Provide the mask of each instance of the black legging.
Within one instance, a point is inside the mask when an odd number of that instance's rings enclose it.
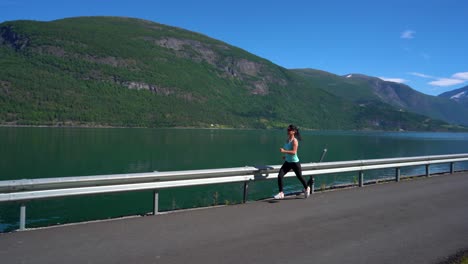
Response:
[[[301,166],[299,162],[289,162],[285,161],[280,170],[278,176],[278,182],[279,192],[283,192],[283,179],[284,175],[290,171],[291,169],[295,172],[296,176],[300,181],[304,187],[304,189],[307,189],[307,185],[305,180],[302,175],[302,171]]]

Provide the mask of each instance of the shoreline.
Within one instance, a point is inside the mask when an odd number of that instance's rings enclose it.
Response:
[[[216,130],[281,130],[284,128],[263,128],[241,127],[230,127],[219,125],[211,127],[182,126],[166,127],[155,127],[133,126],[122,126],[100,125],[63,125],[59,124],[55,125],[28,125],[6,124],[0,124],[0,128],[72,128],[95,129],[108,129],[112,128],[129,129],[193,129]],[[349,132],[384,132],[405,133],[409,133],[413,132],[418,133],[468,133],[468,129],[463,129],[452,131],[442,131],[434,130],[430,131],[406,130],[382,130],[364,129],[360,130],[354,129],[347,130],[341,129],[327,129],[305,128],[300,128],[301,131],[326,131]]]

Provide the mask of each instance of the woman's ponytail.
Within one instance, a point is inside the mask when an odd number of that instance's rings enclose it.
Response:
[[[301,142],[302,138],[301,135],[299,131],[300,130],[296,128],[296,131],[295,136],[299,142],[300,140]]]

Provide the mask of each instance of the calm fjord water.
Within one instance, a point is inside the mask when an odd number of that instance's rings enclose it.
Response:
[[[286,131],[270,130],[165,129],[73,128],[16,128],[0,127],[0,180],[146,172],[222,168],[256,165],[275,165],[283,163],[279,151],[286,138]],[[335,161],[464,153],[468,153],[468,133],[364,132],[322,131],[302,131],[303,140],[300,144],[299,155],[302,163],[317,162],[324,147],[329,151],[324,161]],[[27,227],[41,226],[147,213],[152,210],[152,192],[129,193],[34,201],[27,204]],[[165,190],[160,193],[160,210],[170,210],[220,204],[229,204],[241,202],[242,196],[242,184],[215,185]],[[19,203],[0,204],[0,232],[17,228],[19,215]],[[249,199],[253,200],[268,197],[277,191],[276,181],[265,181],[251,184],[249,188]],[[316,187],[354,181],[355,175],[325,175],[316,177]],[[386,170],[366,173],[366,179],[390,176],[395,172]],[[290,190],[298,190],[302,187],[294,177],[286,180],[286,187]],[[401,171],[403,175],[423,174],[423,168],[408,168]],[[431,172],[448,170],[448,165],[431,166]],[[467,163],[456,164],[456,170],[468,168]]]

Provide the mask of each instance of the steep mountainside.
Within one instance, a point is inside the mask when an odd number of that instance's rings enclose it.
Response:
[[[447,98],[463,105],[466,107],[468,107],[468,86],[466,86],[461,88],[447,92],[440,94],[439,97],[446,98]]]
[[[349,74],[344,76],[328,75],[328,78],[324,78],[324,73],[320,71],[308,69],[299,69],[294,71],[305,77],[313,80],[325,90],[343,98],[349,99],[357,103],[376,102],[382,102],[402,110],[412,112],[431,117],[431,118],[443,120],[450,123],[468,125],[468,108],[462,106],[454,103],[446,98],[427,95],[419,92],[406,85],[398,83],[385,81],[378,78],[357,74]]]
[[[0,27],[0,123],[8,125],[69,125],[92,126],[197,127],[254,127],[258,128],[283,127],[292,122],[307,128],[333,129],[444,130],[453,128],[443,122],[400,111],[387,105],[377,104],[358,105],[324,90],[312,80],[240,49],[200,34],[143,20],[117,17],[80,17],[47,22],[23,21],[4,22]],[[362,89],[358,84],[350,83],[353,88]]]

